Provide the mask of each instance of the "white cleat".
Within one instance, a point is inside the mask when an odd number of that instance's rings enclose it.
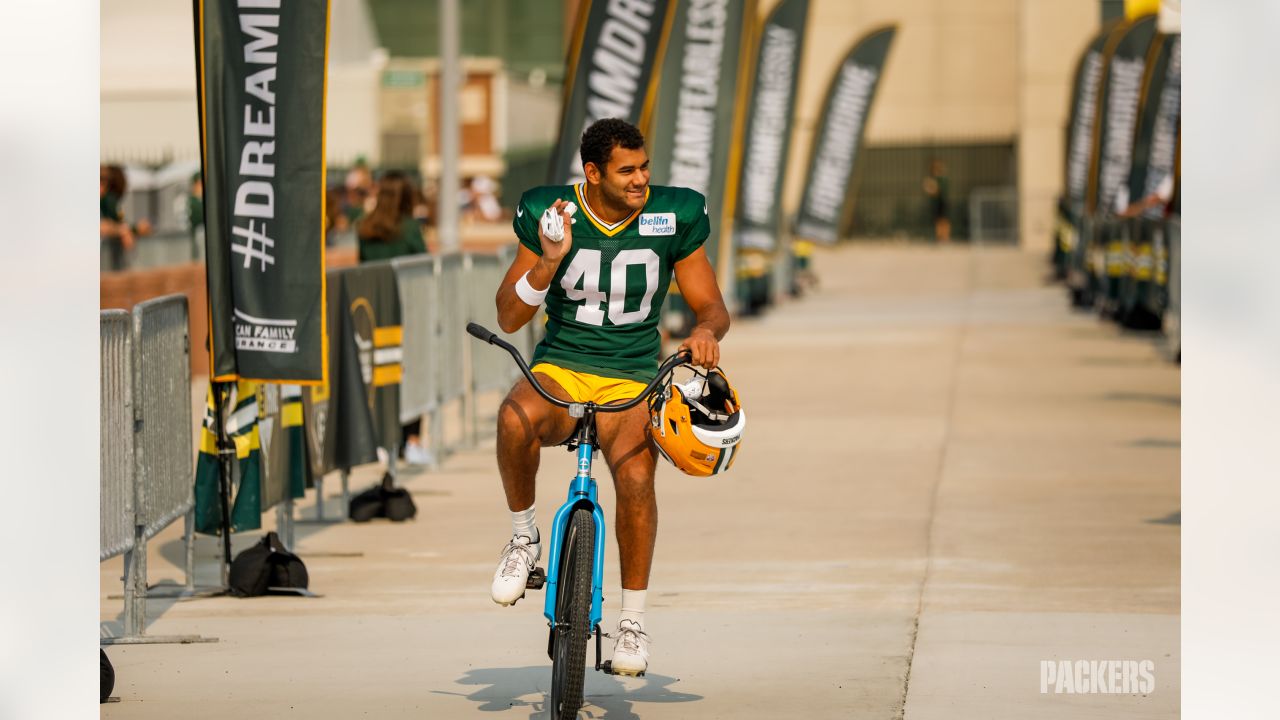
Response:
[[[613,674],[620,675],[637,676],[646,672],[649,655],[648,647],[650,642],[648,637],[639,624],[629,620],[620,620],[615,639],[615,646],[610,668]]]
[[[494,602],[504,606],[511,605],[524,596],[529,575],[534,570],[536,562],[540,557],[541,543],[532,543],[529,538],[522,535],[513,537],[502,552],[499,564],[494,575],[491,591],[491,596]]]

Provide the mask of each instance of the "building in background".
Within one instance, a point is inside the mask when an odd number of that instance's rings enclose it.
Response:
[[[812,0],[784,196],[784,212],[794,216],[825,89],[844,52],[871,28],[895,23],[899,30],[867,125],[865,145],[849,190],[854,201],[842,225],[845,237],[929,237],[932,232],[929,198],[921,187],[933,158],[942,160],[948,172],[948,206],[957,239],[971,236],[970,201],[976,197],[995,198],[1026,248],[1048,249],[1056,199],[1061,190],[1063,143],[1073,69],[1082,48],[1117,2],[1045,2],[1041,0]],[[462,4],[462,176],[489,175],[501,181],[502,202],[509,207],[522,189],[542,183],[560,119],[566,43],[581,0],[470,0]],[[431,177],[437,173],[438,3],[434,0],[332,0],[328,105],[327,160],[336,171],[363,157],[374,167],[400,167]],[[181,167],[163,175],[184,181],[198,162],[191,5],[153,0],[102,0],[101,160],[157,172],[175,163]],[[153,217],[159,234],[186,231],[166,220],[165,200],[148,200],[145,176],[131,181],[135,217]],[[761,0],[760,17],[769,14],[777,0]]]
[[[970,238],[969,202],[974,192],[1008,200],[1004,215],[1016,219],[1015,236],[1028,248],[1048,250],[1056,199],[1061,190],[1063,143],[1073,69],[1082,48],[1100,25],[1099,5],[1091,2],[1043,2],[1039,0],[970,0],[940,3],[933,0],[812,0],[808,39],[802,63],[795,128],[784,198],[787,213],[794,214],[800,200],[807,155],[821,112],[822,97],[832,73],[853,42],[878,25],[897,24],[898,30],[866,131],[863,154],[850,187],[854,202],[844,224],[845,237],[931,237],[934,227],[928,197],[921,187],[932,159],[941,159],[948,170],[948,207],[956,238]],[[767,14],[775,2],[765,1],[760,11]]]
[[[461,49],[464,77],[460,99],[461,141],[460,175],[485,175],[501,179],[513,173],[518,185],[522,183],[526,165],[537,164],[539,174],[545,174],[546,158],[555,139],[559,121],[561,85],[564,73],[564,42],[572,26],[564,0],[473,0],[461,4]],[[438,2],[434,0],[367,0],[379,44],[389,56],[379,82],[379,156],[383,165],[418,169],[427,177],[438,175]]]
[[[101,0],[101,61],[100,98],[101,160],[108,163],[157,168],[174,162],[199,163],[199,145],[195,79],[195,35],[191,4],[161,0]],[[365,0],[331,0],[330,22],[326,151],[330,165],[348,164],[359,156],[378,158],[378,86],[387,58],[379,43]]]

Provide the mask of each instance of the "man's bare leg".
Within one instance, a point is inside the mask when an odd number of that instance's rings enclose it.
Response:
[[[573,429],[573,421],[564,409],[556,407],[545,401],[526,380],[520,380],[499,408],[497,459],[513,527],[512,539],[503,550],[493,580],[490,597],[498,604],[510,605],[525,595],[527,580],[541,554],[541,540],[537,531],[534,505],[537,470],[542,446],[562,441]],[[559,397],[563,396],[563,389],[549,378],[540,375],[539,380],[548,391]]]
[[[644,404],[620,414],[599,414],[598,419],[598,435],[603,453],[614,479],[617,501],[615,516],[616,535],[619,546],[622,587],[627,590],[647,590],[657,533],[658,513],[654,483],[656,464],[656,450],[647,433],[646,426],[649,421],[647,408]]]
[[[565,410],[547,403],[525,379],[521,379],[512,389],[499,408],[497,428],[497,460],[509,510],[516,512],[529,508],[535,501],[536,475],[540,462],[540,451],[543,446],[561,442],[573,431],[574,421]],[[541,385],[555,397],[568,399],[568,395],[553,379],[539,372],[536,376]]]
[[[637,675],[647,671],[649,653],[644,619],[647,590],[657,533],[657,506],[654,485],[656,450],[647,433],[646,426],[649,421],[647,409],[642,405],[624,413],[600,416],[599,437],[605,457],[614,478],[617,500],[615,523],[620,556],[622,586],[621,603],[614,650],[610,664],[616,674]]]

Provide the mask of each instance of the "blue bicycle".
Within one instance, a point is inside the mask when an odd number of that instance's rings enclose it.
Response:
[[[603,405],[563,401],[550,395],[538,382],[517,349],[477,323],[468,323],[467,330],[472,336],[508,351],[536,391],[551,404],[566,409],[578,422],[572,438],[565,443],[569,450],[577,452],[577,473],[571,482],[567,499],[554,516],[547,570],[535,568],[525,585],[529,589],[547,588],[543,613],[549,624],[548,654],[553,664],[550,717],[562,720],[575,719],[583,701],[586,649],[591,636],[595,636],[596,670],[612,674],[611,661],[601,661],[602,632],[599,627],[602,617],[605,522],[597,497],[597,484],[591,472],[596,443],[596,413],[625,411],[648,399],[675,368],[691,359],[687,350],[672,356],[662,363],[656,376],[638,396],[621,404]]]

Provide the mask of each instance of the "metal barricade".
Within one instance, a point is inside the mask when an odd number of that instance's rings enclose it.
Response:
[[[520,245],[517,243],[510,243],[499,248],[497,254],[499,263],[504,270],[509,267],[517,255]]]
[[[505,333],[499,329],[495,295],[510,262],[501,255],[475,254],[470,256],[470,271],[468,279],[468,319],[492,330],[505,340],[513,344],[528,360],[528,330],[523,328],[515,333]],[[470,355],[471,382],[469,403],[472,438],[478,437],[483,427],[494,427],[480,418],[477,405],[477,396],[482,393],[507,390],[520,372],[504,353],[472,348]]]
[[[514,335],[507,337],[508,341],[520,350],[526,360],[531,359],[532,351],[536,343],[531,341],[532,336],[531,330],[535,323],[540,324],[542,312],[540,308],[528,324]],[[520,243],[512,243],[500,247],[497,254],[499,269],[497,280],[492,289],[492,294],[496,295],[498,285],[517,256],[520,247]],[[511,378],[519,377],[519,372],[508,360],[507,365],[511,371]],[[494,326],[496,326],[496,306]]]
[[[139,303],[133,310],[134,334],[134,417],[136,425],[136,506],[148,539],[191,510],[194,504],[193,485],[193,424],[191,403],[187,300],[183,295],[172,295]]]
[[[103,347],[102,453],[104,458],[104,484],[108,457],[127,474],[131,506],[122,516],[132,535],[132,547],[125,551],[123,636],[103,638],[102,644],[183,643],[217,641],[193,635],[146,636],[146,599],[160,595],[148,591],[147,542],[180,516],[185,516],[186,586],[178,595],[193,595],[194,567],[193,544],[193,453],[187,300],[184,295],[171,295],[138,304],[130,315],[120,311],[102,314],[104,333],[110,325],[113,339]],[[102,515],[117,512],[107,504],[117,504],[104,493]],[[126,325],[127,340],[116,340],[117,324]],[[117,454],[126,454],[131,463],[114,459]]]
[[[132,393],[132,321],[129,313],[123,310],[104,310],[100,315],[100,562],[134,549],[133,422]]]
[[[545,307],[537,309],[533,317],[524,329],[526,337],[527,349],[525,353],[526,358],[531,359],[536,348],[546,334],[546,328],[547,316],[545,311]]]
[[[465,329],[468,305],[466,288],[470,260],[468,256],[456,253],[442,256],[437,267],[439,335],[435,350],[441,367],[438,375],[439,401],[442,407],[456,400],[460,402],[459,415],[463,423],[464,443],[469,442],[469,426],[466,421],[469,395],[469,380],[467,376],[467,363],[471,349]],[[433,435],[441,437],[442,451],[448,452],[456,448],[444,440],[443,418],[437,427],[432,428]]]
[[[466,391],[464,361],[463,355],[467,336],[465,330],[467,309],[466,276],[468,258],[460,253],[441,257],[438,273],[440,337],[436,352],[439,357],[441,369],[439,377],[441,402],[445,403],[464,397]]]
[[[402,375],[400,402],[401,422],[408,422],[434,412],[440,405],[440,388],[438,380],[440,372],[440,359],[436,351],[439,343],[439,293],[436,267],[439,261],[431,256],[417,255],[397,258],[392,260],[401,299],[403,336],[402,343]]]
[[[976,244],[1013,244],[1017,242],[1018,230],[1017,208],[1018,204],[1017,191],[1015,187],[1008,186],[975,188],[969,193],[968,204],[971,240]]]
[[[498,321],[495,295],[505,273],[505,268],[497,255],[473,254],[471,258],[471,271],[468,280],[468,319],[492,330],[505,340],[512,343],[524,353],[527,340],[520,333],[510,334],[502,332],[498,326]],[[473,352],[471,366],[473,392],[484,392],[507,389],[518,372],[509,357],[500,352]]]
[[[536,346],[545,334],[546,313],[544,309],[540,307],[525,327],[513,335],[506,336],[507,340],[521,351],[526,360],[531,359]],[[519,252],[520,243],[511,243],[500,248],[497,255],[500,270],[497,282],[501,280]],[[519,372],[511,363],[507,362],[511,380],[519,377]],[[497,283],[494,284],[493,293],[497,292]],[[492,329],[496,329],[496,320]]]
[[[407,423],[425,416],[432,466],[438,465],[444,451],[441,409],[441,357],[438,351],[440,344],[440,260],[432,255],[401,256],[392,260],[401,299],[403,336],[402,341],[402,374],[400,405],[401,421]]]

